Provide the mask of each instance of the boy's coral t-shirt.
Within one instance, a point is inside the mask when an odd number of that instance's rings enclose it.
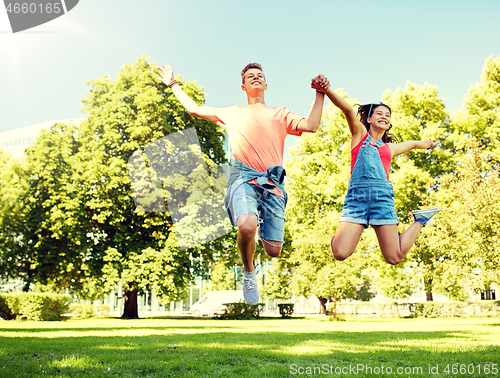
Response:
[[[299,116],[283,107],[272,108],[260,103],[244,107],[236,106],[219,109],[216,114],[220,121],[219,123],[227,129],[233,157],[248,166],[260,172],[266,172],[270,166],[283,164],[283,158],[285,138],[288,134],[300,136],[301,132],[297,131],[297,126],[304,117]]]

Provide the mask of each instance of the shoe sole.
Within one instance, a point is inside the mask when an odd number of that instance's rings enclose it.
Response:
[[[419,215],[426,214],[432,212],[436,212],[442,211],[442,209],[438,207],[433,207],[423,210],[416,210],[411,212],[415,215]]]

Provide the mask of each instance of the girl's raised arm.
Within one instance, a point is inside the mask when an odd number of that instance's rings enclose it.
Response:
[[[359,142],[360,142],[367,132],[366,128],[359,120],[355,111],[351,105],[340,96],[330,89],[327,80],[328,86],[325,85],[325,79],[322,74],[312,80],[311,87],[317,90],[326,94],[333,104],[339,108],[343,113],[347,121],[352,137],[351,145],[353,149]]]

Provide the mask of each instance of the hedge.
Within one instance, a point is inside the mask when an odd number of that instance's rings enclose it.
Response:
[[[337,314],[342,315],[373,316],[382,317],[441,317],[452,316],[456,317],[463,316],[500,316],[500,301],[487,301],[483,300],[476,302],[435,302],[431,301],[427,302],[411,303],[387,303],[365,302],[337,302]],[[327,304],[327,309],[330,313],[334,303]]]
[[[245,302],[235,302],[233,303],[228,303],[224,304],[225,308],[223,313],[214,315],[214,318],[218,319],[227,320],[231,320],[252,319],[260,317],[260,313],[264,305],[260,303],[253,305],[249,304]]]
[[[71,315],[75,318],[81,318],[106,317],[109,311],[109,306],[105,305],[96,305],[88,304],[72,303],[69,307]]]
[[[50,321],[59,320],[63,319],[63,314],[68,311],[70,298],[68,295],[44,293],[4,293],[0,295],[0,317],[6,320],[14,319],[19,320]]]
[[[425,317],[462,316],[500,316],[500,301],[480,301],[478,302],[429,302],[417,303],[415,306],[415,316]]]

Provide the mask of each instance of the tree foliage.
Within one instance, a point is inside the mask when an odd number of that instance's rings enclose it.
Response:
[[[144,147],[165,136],[195,128],[201,151],[201,164],[206,169],[225,162],[225,155],[222,146],[224,137],[219,127],[214,123],[191,117],[178,102],[170,89],[155,78],[156,66],[144,56],[120,69],[114,80],[104,77],[87,82],[92,88],[82,101],[87,117],[78,127],[60,124],[53,127],[50,132],[43,132],[35,144],[28,150],[22,167],[10,162],[2,153],[0,163],[9,172],[2,185],[9,189],[2,193],[2,228],[0,242],[2,246],[1,270],[24,279],[28,287],[31,282],[52,282],[61,287],[70,288],[89,298],[99,296],[119,281],[123,284],[126,296],[153,289],[165,300],[179,296],[195,274],[205,274],[214,254],[225,252],[221,245],[223,238],[187,249],[180,249],[173,228],[172,214],[167,211],[149,211],[136,207],[132,193],[129,159],[135,153],[145,157]],[[188,95],[201,104],[204,100],[203,90],[191,82],[183,82],[179,76],[178,81]],[[198,186],[180,189],[186,191],[184,207],[193,206],[191,197],[201,197],[200,181],[197,175],[190,182]],[[8,215],[19,209],[18,213],[10,222]],[[198,234],[205,231],[199,227],[193,232]],[[164,190],[161,200],[169,199]],[[219,178],[213,185],[222,185]],[[146,170],[150,170],[146,159]]]
[[[500,57],[494,58],[490,56],[486,61],[481,77],[482,81],[471,86],[463,102],[463,108],[456,112],[451,123],[453,128],[453,134],[452,139],[458,149],[464,149],[466,146],[470,137],[475,137],[479,147],[493,156],[497,162],[500,161]]]
[[[471,140],[466,153],[462,157],[461,163],[454,173],[442,177],[440,181],[441,186],[437,203],[443,206],[442,221],[436,224],[440,239],[433,242],[444,246],[438,249],[446,250],[448,258],[459,267],[453,269],[447,268],[447,273],[451,274],[451,278],[459,279],[461,286],[465,283],[474,291],[479,292],[489,289],[491,285],[500,283],[500,232],[495,221],[500,215],[500,173],[499,166],[483,155],[475,140]]]
[[[235,271],[231,272],[231,270],[226,261],[221,259],[213,263],[211,267],[210,277],[210,281],[204,288],[202,294],[212,291],[235,290],[235,286],[237,275]],[[233,270],[237,267],[233,266]]]

